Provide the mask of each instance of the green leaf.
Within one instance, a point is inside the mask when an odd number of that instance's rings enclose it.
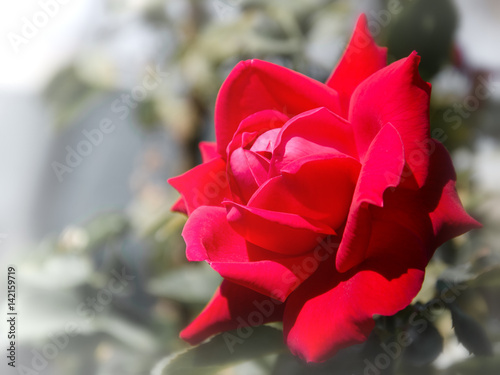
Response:
[[[442,292],[443,290],[448,288],[452,285],[466,283],[474,279],[476,275],[471,269],[470,264],[461,265],[447,268],[446,270],[442,272],[437,281],[436,287],[439,292]]]
[[[407,332],[411,340],[411,344],[405,349],[403,356],[404,360],[411,365],[420,367],[431,363],[439,356],[443,349],[443,338],[432,322],[426,319],[426,326],[420,327],[412,324]]]
[[[481,325],[469,316],[464,313],[460,308],[453,304],[449,306],[451,312],[454,329],[457,337],[467,350],[477,356],[489,356],[493,354],[492,345]]]
[[[273,369],[272,375],[316,375],[317,372],[313,369],[309,368],[296,357],[289,353],[284,353],[279,355],[276,361],[275,365]]]
[[[101,244],[110,239],[118,236],[126,232],[129,227],[129,223],[128,218],[120,214],[111,213],[109,214],[104,214],[99,216],[87,224],[86,227],[89,237],[89,243],[88,248],[91,249]]]
[[[471,358],[465,361],[455,364],[448,369],[445,374],[448,375],[454,375],[458,374],[463,375],[475,375],[479,374],[484,375],[498,375],[500,367],[500,357],[496,356],[491,358]]]
[[[152,371],[152,375],[210,375],[224,368],[243,362],[269,355],[279,353],[285,351],[286,347],[284,344],[282,331],[266,326],[254,327],[243,328],[244,334],[240,332],[236,331],[225,332],[214,337],[208,341],[178,354],[174,354],[164,359],[158,363]]]
[[[370,17],[381,26],[387,25],[388,32],[386,44],[389,50],[389,55],[396,59],[408,56],[415,49],[423,59],[419,69],[424,79],[428,79],[438,72],[441,67],[449,58],[452,49],[453,37],[457,24],[457,14],[454,4],[449,0],[436,1],[432,0],[423,0],[417,1],[407,0],[401,4],[402,11],[397,14],[388,12],[386,16],[380,15]]]
[[[500,266],[496,266],[491,268],[477,276],[475,279],[471,280],[470,285],[473,287],[483,287],[496,288],[500,287]]]
[[[212,296],[221,281],[221,276],[207,265],[202,263],[195,265],[188,265],[176,270],[173,270],[162,276],[151,280],[147,286],[147,291],[154,295],[169,298],[179,302],[190,303],[206,303]]]

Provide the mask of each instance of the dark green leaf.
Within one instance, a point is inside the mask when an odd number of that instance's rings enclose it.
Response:
[[[272,373],[272,375],[312,375],[315,373],[307,368],[305,364],[301,363],[299,359],[289,353],[284,353],[279,355]]]
[[[398,14],[393,14],[389,16],[378,13],[378,17],[372,16],[381,26],[388,25],[387,46],[391,57],[397,59],[408,56],[413,50],[417,50],[423,61],[419,67],[424,79],[428,79],[438,72],[442,65],[449,57],[451,52],[454,32],[457,24],[457,14],[453,3],[449,0],[436,1],[432,0],[423,0],[417,1],[407,0],[402,3],[402,11]]]
[[[425,324],[418,324],[411,325],[407,332],[412,343],[405,349],[403,356],[404,360],[411,365],[420,367],[432,363],[439,355],[443,349],[443,338],[432,322],[426,319],[425,320]]]
[[[495,267],[491,268],[477,276],[477,277],[470,282],[470,285],[474,287],[481,287],[496,288],[500,287],[500,266]]]
[[[471,271],[469,263],[464,265],[461,265],[447,268],[446,270],[442,272],[437,281],[436,287],[440,293],[445,289],[448,289],[455,285],[464,283],[468,282],[474,278],[475,274]]]
[[[500,367],[500,357],[496,357],[488,358],[471,358],[465,361],[455,364],[448,369],[445,374],[448,375],[454,375],[458,374],[463,375],[475,375],[479,374],[484,375],[498,375]]]
[[[452,304],[450,308],[455,333],[458,339],[464,346],[470,352],[478,356],[493,355],[492,345],[481,325],[461,310],[456,305]]]
[[[237,330],[223,333],[216,336],[208,341],[193,348],[167,358],[160,362],[153,371],[153,375],[195,375],[200,374],[205,375],[212,374],[224,368],[246,361],[281,352],[287,351],[283,341],[283,335],[282,331],[266,326],[254,327],[243,328],[244,333]]]

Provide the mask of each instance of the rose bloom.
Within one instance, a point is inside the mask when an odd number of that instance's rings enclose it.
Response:
[[[430,138],[429,109],[431,86],[420,78],[418,71],[419,57],[416,53],[386,66],[386,49],[377,46],[367,30],[366,17],[362,14],[343,57],[325,84],[280,66],[257,60],[241,61],[229,75],[220,90],[215,107],[216,143],[201,142],[200,147],[204,163],[169,181],[182,195],[172,209],[189,215],[183,231],[189,261],[207,261],[224,279],[210,302],[194,321],[181,332],[181,337],[194,345],[217,333],[277,321],[283,321],[284,340],[292,352],[307,361],[320,362],[330,358],[340,349],[365,341],[374,327],[373,315],[393,315],[410,304],[422,286],[425,268],[437,247],[446,241],[480,225],[465,212],[455,190],[456,175],[448,152],[440,143]]]

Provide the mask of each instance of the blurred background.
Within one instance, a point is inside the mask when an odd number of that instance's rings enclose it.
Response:
[[[0,186],[1,331],[2,354],[7,347],[6,298],[7,264],[17,268],[17,369],[8,368],[6,355],[0,357],[2,373],[30,374],[135,375],[154,373],[210,374],[422,374],[497,374],[500,369],[500,24],[500,3],[495,0],[355,0],[277,0],[269,2],[254,0],[28,0],[0,4],[0,173],[3,182]],[[261,58],[296,70],[324,82],[339,59],[360,12],[368,14],[370,30],[380,44],[388,47],[391,62],[417,50],[422,57],[421,75],[433,84],[431,119],[433,137],[444,143],[453,157],[458,176],[458,191],[467,210],[484,224],[484,228],[447,243],[435,254],[422,290],[412,307],[395,318],[377,320],[377,337],[404,328],[405,315],[412,311],[427,311],[446,283],[463,287],[453,304],[425,315],[431,327],[412,346],[386,366],[375,363],[380,346],[370,352],[372,343],[346,352],[324,365],[309,369],[285,353],[256,353],[256,359],[242,358],[222,359],[214,367],[193,369],[168,369],[163,358],[187,347],[177,335],[209,299],[220,281],[217,274],[202,264],[187,264],[180,232],[186,218],[169,210],[178,195],[165,181],[199,163],[198,141],[214,139],[213,108],[219,87],[234,65],[242,59]]]

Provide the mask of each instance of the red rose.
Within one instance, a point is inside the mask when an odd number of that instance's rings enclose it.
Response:
[[[313,362],[326,360],[342,348],[366,340],[374,325],[373,314],[392,315],[409,305],[421,287],[425,268],[437,245],[480,225],[464,211],[455,189],[455,173],[448,153],[441,144],[430,138],[429,117],[430,86],[418,74],[419,57],[415,53],[386,67],[386,50],[377,46],[367,31],[366,17],[361,15],[349,45],[326,85],[282,67],[258,60],[242,61],[232,71],[221,88],[215,108],[216,143],[200,143],[204,163],[169,181],[183,195],[173,209],[190,215],[183,231],[189,261],[207,261],[225,280],[201,314],[180,335],[193,345],[219,332],[275,321],[283,321],[285,341],[293,353]]]

